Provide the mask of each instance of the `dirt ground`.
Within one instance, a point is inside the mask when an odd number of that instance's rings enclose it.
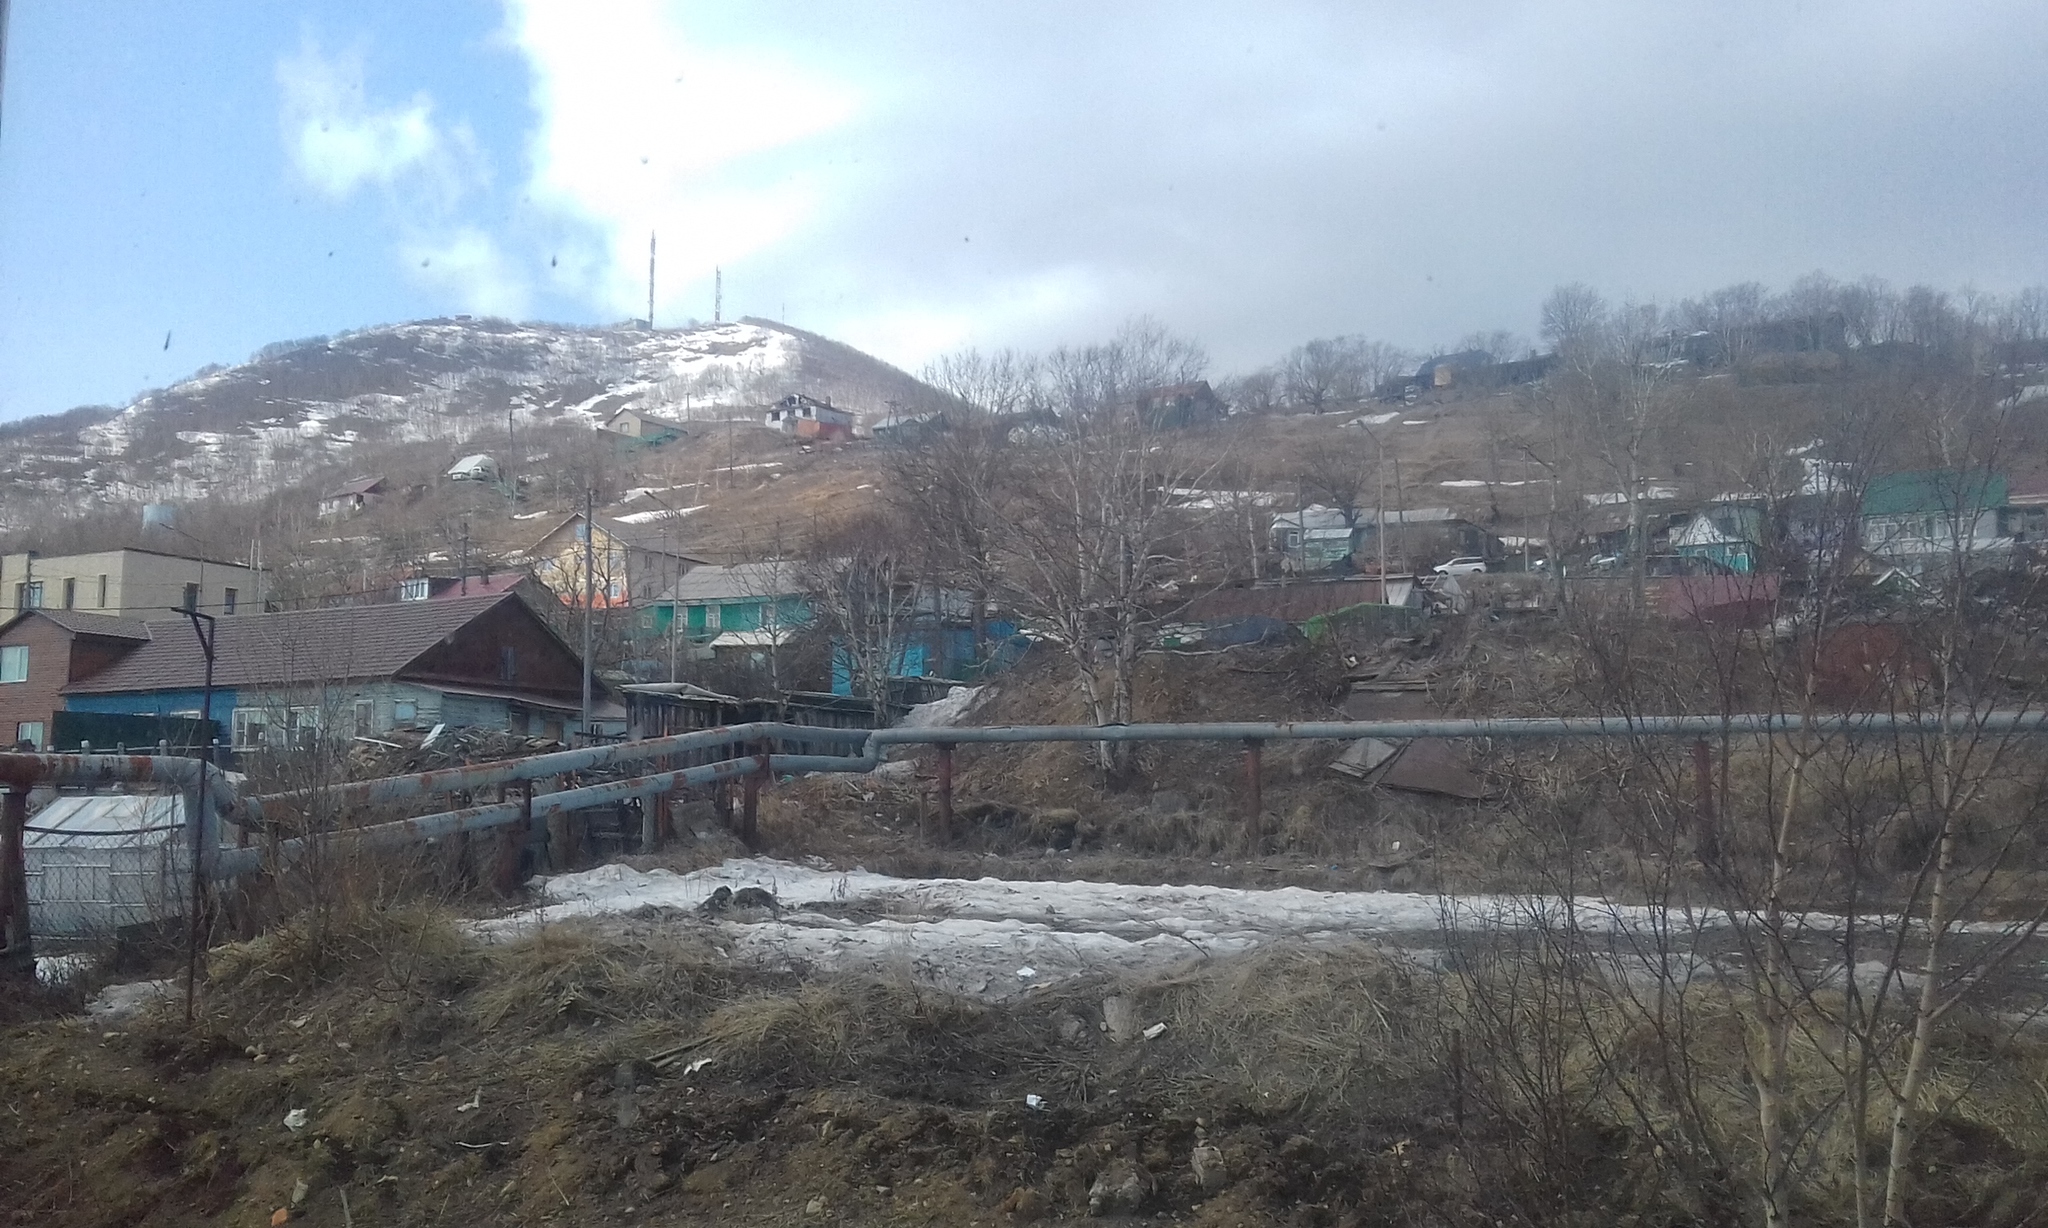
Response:
[[[1332,1119],[1297,1074],[1206,1068],[1230,1059],[1231,1026],[1209,1035],[1188,1020],[1220,983],[1069,986],[1009,1009],[986,1008],[892,983],[812,983],[737,975],[685,937],[628,945],[565,926],[508,946],[480,947],[424,912],[341,919],[317,941],[304,924],[216,954],[198,1020],[185,1028],[176,996],[126,1020],[67,1018],[7,1030],[0,1094],[10,1120],[0,1178],[11,1223],[78,1225],[301,1222],[309,1224],[1004,1224],[1094,1217],[1210,1225],[1363,1223],[1362,1201],[1402,1222],[1431,1222],[1409,1149],[1450,1127],[1432,1076],[1404,1052],[1365,1062],[1396,1096],[1336,1137],[1315,1128]],[[1169,1023],[1155,1040],[1107,1031],[1104,1003],[1122,995],[1141,1019]],[[1340,978],[1387,991],[1402,974],[1366,953],[1340,961]]]

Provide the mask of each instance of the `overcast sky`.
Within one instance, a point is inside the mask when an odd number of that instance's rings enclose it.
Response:
[[[2005,291],[2048,280],[2048,5],[2013,3],[1577,3],[1081,4],[662,3],[655,0],[334,0],[15,0],[0,120],[0,419],[110,402],[283,339],[454,311],[602,323],[644,313],[648,233],[659,233],[658,323],[711,317],[713,267],[725,269],[725,312],[785,318],[913,368],[948,348],[1086,341],[1143,312],[1206,343],[1219,374],[1257,366],[1309,337],[1359,332],[1423,350],[1485,327],[1533,333],[1538,302],[1554,284],[1584,279],[1616,297],[1669,299],[1754,277],[1780,287],[1808,270]]]

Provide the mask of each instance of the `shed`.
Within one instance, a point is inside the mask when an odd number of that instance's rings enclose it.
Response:
[[[487,454],[473,454],[462,457],[445,472],[448,478],[459,481],[497,482],[500,476],[499,469],[494,459]]]
[[[322,495],[317,510],[319,517],[328,518],[350,515],[363,510],[372,502],[386,493],[386,480],[382,475],[356,478]]]
[[[24,852],[32,934],[68,938],[106,935],[127,927],[159,922],[181,914],[190,868],[189,844],[185,837],[185,806],[182,794],[61,796],[29,819],[25,829]]]

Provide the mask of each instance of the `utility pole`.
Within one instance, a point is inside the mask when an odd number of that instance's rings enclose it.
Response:
[[[191,621],[204,658],[201,718],[200,776],[198,788],[189,794],[186,819],[191,835],[190,841],[192,858],[187,943],[187,979],[185,999],[185,1021],[189,1027],[194,1016],[198,954],[201,932],[205,877],[204,844],[208,826],[203,812],[211,805],[209,789],[215,738],[212,716],[214,682],[216,621],[213,616],[193,610],[179,609]]]
[[[648,289],[647,326],[650,332],[655,330],[654,316],[656,257],[656,233],[650,230],[649,253]]]
[[[459,588],[461,595],[467,595],[467,575],[469,568],[469,546],[470,532],[468,520],[465,518],[461,523],[459,578]]]
[[[714,323],[722,322],[722,268],[714,267]]]
[[[584,518],[582,527],[584,551],[585,589],[582,636],[581,715],[585,742],[588,746],[592,740],[592,660],[593,642],[592,617],[595,595],[594,568],[594,491],[586,486]]]

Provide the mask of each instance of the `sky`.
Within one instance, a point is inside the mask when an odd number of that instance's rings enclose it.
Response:
[[[656,324],[712,317],[714,270],[723,269],[724,313],[785,319],[913,369],[949,349],[1087,342],[1142,314],[1204,343],[1218,375],[1265,364],[1310,337],[1360,333],[1423,352],[1484,328],[1531,334],[1550,288],[1583,280],[1613,297],[1666,301],[1752,278],[1779,287],[1810,271],[2003,292],[2048,281],[2048,12],[2039,2],[1497,0],[1298,3],[672,3],[661,0],[13,0],[0,105],[0,420],[129,398],[272,342],[454,312],[596,325],[646,313],[648,237],[656,236]]]

